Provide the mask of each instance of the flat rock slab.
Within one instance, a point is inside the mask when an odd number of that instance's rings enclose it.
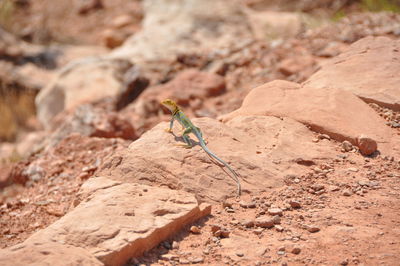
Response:
[[[346,90],[353,93],[367,102],[373,102],[392,109],[398,111],[400,110],[400,90],[399,86],[400,82],[400,40],[395,40],[385,37],[366,37],[352,44],[347,51],[332,59],[306,81],[305,85],[309,87],[318,88],[333,88]]]
[[[308,168],[295,162],[299,158],[310,161],[327,158],[334,158],[336,154],[335,148],[330,142],[316,143],[312,141],[315,136],[307,127],[290,118],[280,119],[275,117],[251,116],[235,118],[227,124],[208,118],[192,119],[193,123],[201,129],[211,151],[229,164],[240,176],[243,193],[265,191],[271,188],[283,186],[284,177],[289,174],[298,174],[304,172]],[[180,135],[181,130],[179,124],[174,128],[175,136],[164,131],[168,127],[168,123],[161,123],[141,136],[141,138],[132,143],[127,150],[123,150],[110,156],[103,165],[98,174],[112,179],[146,184],[154,186],[165,186],[194,193],[202,199],[209,202],[218,202],[228,197],[236,196],[236,182],[229,177],[229,172],[211,159],[197,143],[196,138],[192,137],[194,148],[188,149],[177,146],[183,143]]]
[[[125,184],[100,177],[89,180],[83,185],[77,199],[77,207],[47,228],[36,233],[23,243],[37,245],[49,243],[58,243],[82,248],[106,265],[123,265],[130,258],[139,256],[144,252],[149,250],[184,227],[200,218],[210,214],[212,208],[208,205],[199,205],[194,196],[186,192],[130,183]]]
[[[390,154],[398,153],[400,148],[398,137],[395,131],[385,125],[385,120],[364,102],[350,92],[339,89],[329,88],[322,88],[318,89],[302,86],[296,83],[280,80],[276,80],[253,89],[246,97],[243,102],[241,107],[233,112],[220,117],[221,121],[225,122],[239,116],[258,115],[282,117],[288,117],[296,120],[308,126],[314,131],[327,134],[331,137],[339,141],[347,140],[356,145],[357,137],[364,134],[375,140],[378,144],[378,149],[382,152]]]
[[[43,243],[22,243],[6,249],[0,250],[0,265],[5,266],[24,266],[29,265],[46,266],[61,265],[59,266],[68,265],[72,266],[75,265],[81,265],[96,266],[105,265],[83,248],[69,245],[65,245],[53,242],[45,242]]]

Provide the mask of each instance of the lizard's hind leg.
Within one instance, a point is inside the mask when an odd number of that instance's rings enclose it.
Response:
[[[187,148],[191,148],[192,146],[192,144],[188,135],[189,134],[193,131],[192,130],[191,128],[187,128],[183,131],[182,136],[182,137],[185,143],[187,144]]]

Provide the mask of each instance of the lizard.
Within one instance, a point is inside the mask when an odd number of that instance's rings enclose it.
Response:
[[[204,139],[200,128],[196,127],[191,121],[183,112],[180,108],[174,101],[169,99],[166,99],[160,103],[167,108],[172,114],[172,119],[171,117],[169,128],[166,129],[167,132],[172,133],[172,128],[175,119],[181,124],[183,128],[182,137],[185,143],[186,143],[185,148],[192,148],[192,145],[190,141],[189,134],[192,133],[195,135],[198,140],[201,147],[207,154],[221,163],[231,172],[237,185],[237,193],[239,197],[241,193],[241,187],[238,174],[223,160],[215,154],[209,150]]]

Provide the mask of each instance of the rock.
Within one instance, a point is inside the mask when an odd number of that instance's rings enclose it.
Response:
[[[130,123],[119,115],[119,113],[89,104],[83,104],[75,109],[75,111],[71,114],[63,114],[57,118],[62,121],[52,133],[45,139],[46,146],[55,146],[60,141],[71,134],[79,133],[82,136],[106,138],[119,138],[131,140],[137,139],[138,137],[134,128]]]
[[[278,225],[274,225],[274,226],[276,230],[276,231],[281,232],[285,231],[284,230],[284,228],[282,226]]]
[[[342,145],[341,145],[344,151],[348,152],[353,150],[353,146],[352,145],[349,141],[346,140],[342,142]]]
[[[305,83],[306,87],[341,89],[349,91],[360,97],[367,102],[373,102],[386,107],[396,110],[400,110],[400,92],[398,88],[400,81],[400,52],[400,40],[394,40],[387,37],[376,37],[368,36],[352,44],[345,52],[334,58],[323,66],[320,70],[310,77]],[[339,79],[332,77],[341,77]]]
[[[353,194],[351,190],[347,189],[345,189],[342,194],[344,195],[342,196],[351,196]]]
[[[54,223],[45,229],[36,233],[26,240],[26,243],[51,243],[56,242],[83,248],[92,254],[104,264],[121,265],[127,262],[128,258],[137,257],[149,250],[179,231],[185,226],[211,213],[211,205],[199,205],[194,196],[185,192],[136,184],[129,184],[117,183],[103,177],[97,177],[88,180],[82,186],[78,196],[81,201],[78,206]]]
[[[133,23],[134,22],[133,17],[127,14],[123,14],[125,15],[120,15],[116,17],[111,21],[111,25],[115,28],[121,28]]]
[[[112,57],[127,59],[139,64],[152,61],[161,62],[175,59],[176,55],[180,53],[197,53],[201,51],[208,51],[221,49],[236,44],[238,39],[244,40],[253,38],[252,33],[249,29],[247,23],[247,18],[240,5],[222,0],[189,0],[183,6],[181,0],[170,0],[166,2],[163,0],[151,0],[143,2],[143,11],[145,16],[142,22],[142,30],[129,38],[123,45],[112,52]],[[157,36],[157,41],[153,41],[155,36]]]
[[[19,265],[21,266],[26,265],[89,265],[98,266],[105,265],[95,258],[95,256],[83,248],[71,245],[67,245],[49,241],[47,242],[33,242],[20,244],[0,250],[0,265]]]
[[[279,208],[269,208],[268,211],[269,214],[274,216],[276,215],[281,216],[283,215],[283,211]]]
[[[309,231],[311,233],[315,233],[320,231],[320,228],[318,226],[314,225],[306,225],[305,227],[307,231]]]
[[[291,207],[295,209],[300,208],[301,208],[301,206],[300,202],[295,200],[291,200],[289,203]]]
[[[291,249],[291,253],[295,254],[297,254],[295,255],[300,254],[301,250],[301,248],[296,246]]]
[[[242,208],[255,208],[256,206],[256,204],[255,203],[251,201],[251,202],[242,201],[239,203]]]
[[[256,38],[261,40],[270,39],[276,39],[292,37],[298,34],[304,30],[305,16],[300,13],[290,12],[263,11],[257,11],[247,10],[247,14],[249,18],[251,28]]]
[[[358,146],[361,153],[366,156],[373,154],[377,149],[377,142],[373,139],[365,135],[360,135],[357,139],[357,146]]]
[[[273,117],[242,117],[233,118],[227,125],[210,118],[191,119],[193,123],[203,131],[203,136],[207,139],[209,149],[226,161],[234,169],[239,169],[239,174],[246,177],[246,182],[242,182],[242,188],[253,192],[261,191],[268,187],[274,188],[282,185],[288,168],[301,170],[304,166],[293,164],[293,160],[300,157],[309,160],[323,157],[333,159],[336,155],[335,147],[332,143],[317,144],[310,142],[314,135],[306,127],[290,119],[281,119]],[[97,174],[110,177],[115,180],[165,186],[182,189],[196,194],[201,198],[209,202],[224,202],[227,195],[235,195],[236,185],[218,165],[212,164],[206,153],[197,144],[191,149],[184,149],[175,145],[181,141],[164,131],[169,123],[162,123],[147,132],[139,139],[131,144],[126,151],[116,152],[105,161],[103,167],[99,169]],[[261,147],[268,149],[268,159],[255,153]],[[175,122],[174,133],[181,129]],[[281,162],[278,166],[272,162],[278,158]],[[283,126],[286,131],[280,131]],[[114,160],[118,157],[124,160]],[[297,145],[301,140],[302,146]]]
[[[198,99],[202,100],[219,95],[225,92],[226,87],[224,78],[218,75],[200,71],[193,69],[189,69],[179,73],[176,77],[166,84],[152,87],[147,90],[142,94],[140,96],[138,100],[155,100],[159,102],[167,98],[173,99],[180,105],[188,105],[191,100]]]
[[[356,145],[356,138],[362,134],[366,134],[377,141],[385,153],[399,153],[399,140],[394,136],[394,132],[389,128],[384,126],[385,120],[379,116],[376,112],[365,103],[351,93],[340,89],[330,88],[321,88],[317,89],[286,81],[277,80],[265,84],[250,91],[244,100],[241,107],[233,112],[219,117],[220,121],[227,122],[235,117],[252,115],[265,116],[289,117],[309,126],[312,130],[320,133],[327,134],[332,138],[339,141],[347,140]]]
[[[351,167],[347,169],[348,171],[353,172],[358,172],[359,171],[358,168],[352,167]]]
[[[270,228],[274,227],[275,223],[273,218],[267,217],[258,217],[255,221],[254,223],[255,225],[256,226],[264,228]]]
[[[278,65],[278,71],[287,76],[300,73],[300,72],[309,67],[311,67],[316,64],[314,57],[310,56],[303,56],[291,58],[287,58],[281,61]]]
[[[225,229],[220,229],[213,233],[213,236],[223,238],[228,238],[230,234],[230,231]]]
[[[86,102],[95,102],[106,97],[114,97],[122,93],[121,88],[121,82],[118,76],[122,76],[132,65],[127,60],[102,60],[98,58],[87,58],[72,63],[61,70],[56,78],[51,81],[47,86],[40,91],[35,100],[37,111],[37,116],[39,120],[46,128],[50,128],[51,120],[59,113],[64,110],[70,110]]]
[[[201,232],[200,228],[196,226],[191,226],[190,228],[190,232],[194,234],[200,234]]]
[[[122,33],[114,29],[105,29],[100,34],[102,42],[107,48],[113,49],[122,45],[126,39],[127,37]]]

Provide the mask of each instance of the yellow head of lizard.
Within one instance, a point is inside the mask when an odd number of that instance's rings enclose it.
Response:
[[[179,109],[178,105],[172,100],[170,99],[166,99],[162,101],[161,104],[167,108],[173,113],[178,109]]]

